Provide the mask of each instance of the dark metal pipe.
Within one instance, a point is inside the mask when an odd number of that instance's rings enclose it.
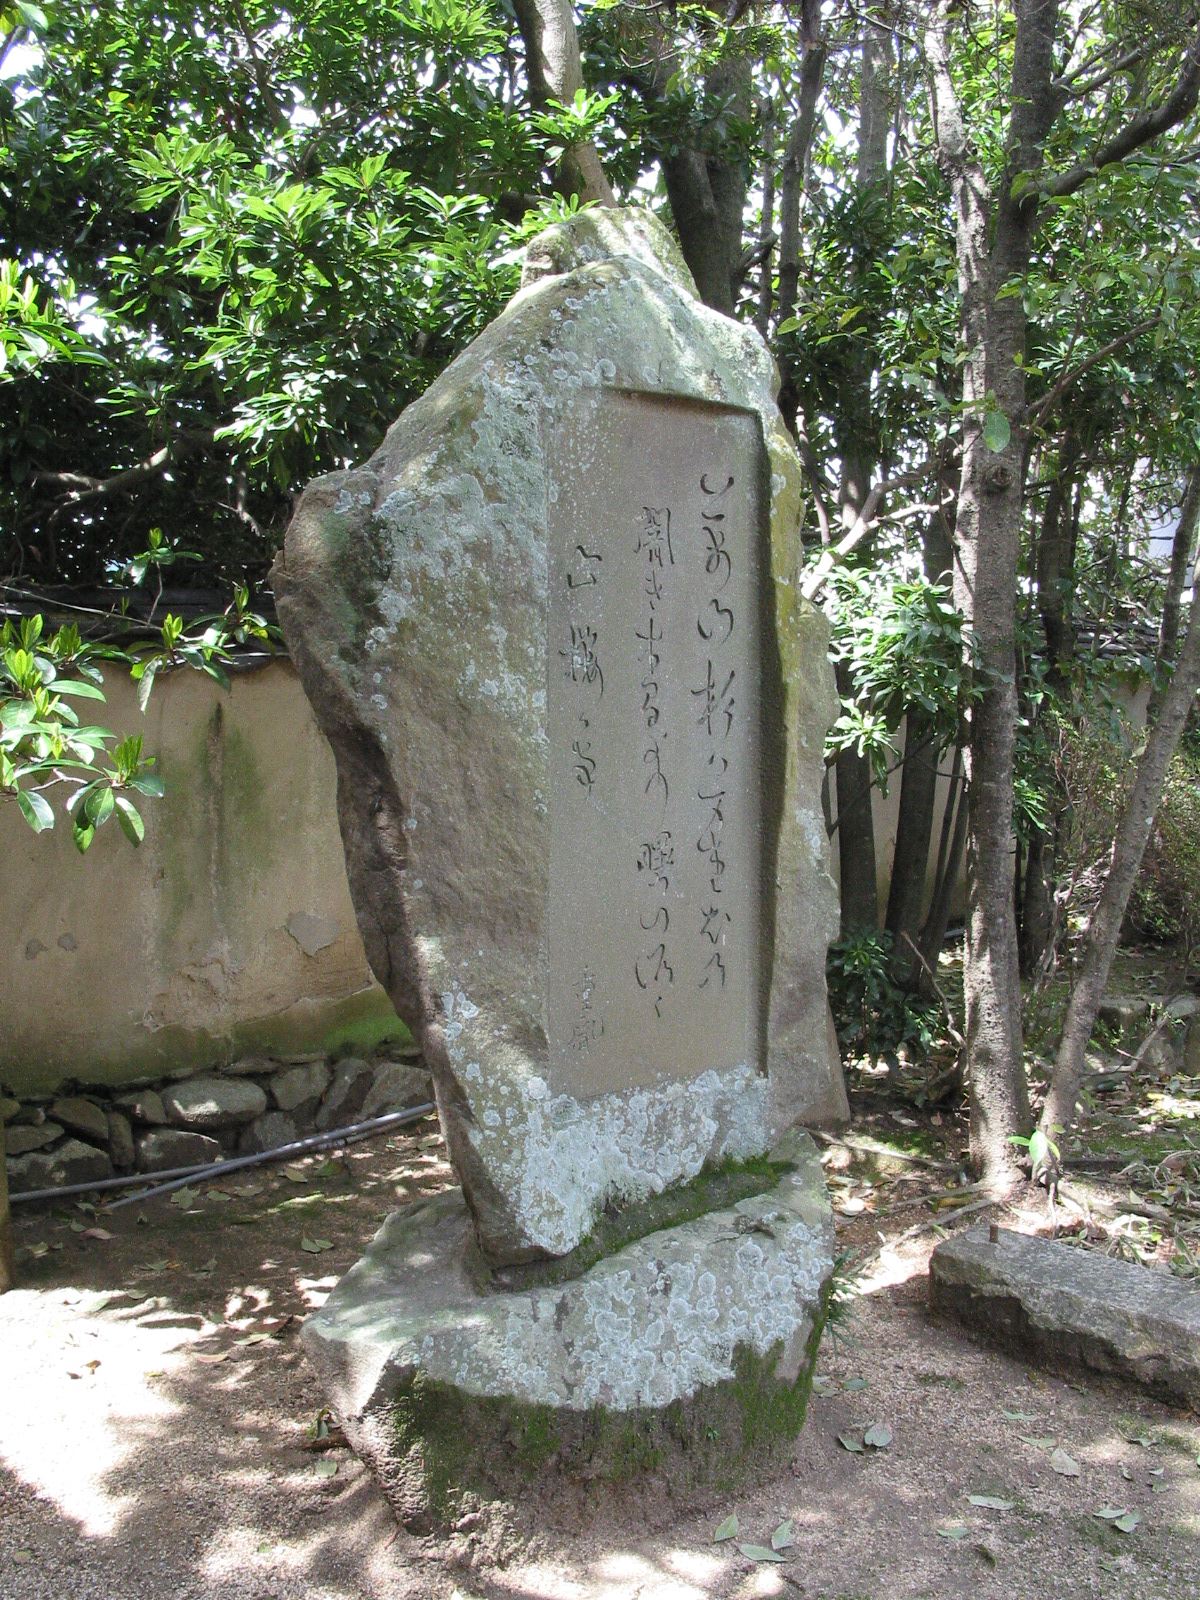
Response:
[[[306,1137],[271,1150],[192,1167],[169,1169],[161,1173],[125,1175],[81,1184],[10,1194],[10,1204],[62,1198],[124,1187],[154,1184],[147,1192],[110,1203],[102,1208],[109,1211],[182,1186],[192,1181],[203,1182],[254,1166],[315,1151],[332,1144],[355,1142],[379,1132],[416,1121],[435,1109],[431,1102],[420,1106]]]

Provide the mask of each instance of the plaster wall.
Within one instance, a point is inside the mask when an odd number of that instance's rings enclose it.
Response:
[[[64,1081],[119,1083],[195,1069],[260,1051],[267,1054],[368,1045],[401,1030],[390,1004],[369,973],[351,905],[336,821],[334,764],[288,661],[280,658],[234,676],[230,692],[192,672],[159,679],[143,719],[129,681],[114,671],[106,678],[107,704],[88,712],[117,733],[142,732],[166,787],[165,798],[142,805],[147,837],[138,850],[130,846],[112,821],[100,830],[87,857],[78,856],[64,822],[36,837],[11,806],[0,806],[0,854],[5,912],[0,948],[0,1082],[19,1095],[48,1091]]]

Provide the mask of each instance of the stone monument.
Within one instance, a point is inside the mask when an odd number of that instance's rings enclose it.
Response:
[[[461,1194],[398,1211],[306,1330],[305,1341],[350,1435],[410,1521],[441,1515],[468,1489],[503,1493],[549,1459],[564,1473],[736,1477],[739,1456],[791,1435],[801,1422],[833,1257],[829,1208],[811,1144],[794,1127],[843,1119],[847,1108],[825,992],[824,959],[837,919],[819,795],[824,735],[836,707],[823,621],[797,594],[800,466],[774,403],[775,367],[757,334],[701,305],[665,229],[648,213],[588,211],[537,239],[515,300],[399,419],[365,466],[318,480],[304,494],[274,574],[280,617],[304,686],[337,759],[339,814],[352,893],[371,965],[424,1049]]]

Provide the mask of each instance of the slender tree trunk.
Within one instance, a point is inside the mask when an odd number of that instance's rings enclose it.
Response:
[[[1147,712],[1147,723],[1153,723],[1160,714],[1167,682],[1161,671],[1174,661],[1177,645],[1183,592],[1188,574],[1194,563],[1197,526],[1200,521],[1200,464],[1192,467],[1189,473],[1179,519],[1173,538],[1171,559],[1165,593],[1159,639],[1160,679],[1152,691]]]
[[[761,173],[762,208],[758,240],[759,280],[755,327],[765,342],[770,337],[771,315],[774,303],[772,261],[775,238],[774,222],[775,200],[775,109],[770,97],[764,97],[760,111],[764,157]]]
[[[879,927],[877,871],[872,799],[873,776],[870,761],[852,749],[840,752],[833,767],[837,799],[837,832],[842,936]],[[852,696],[853,689],[845,663],[838,662],[836,670],[838,692],[844,699]]]
[[[801,258],[800,212],[809,154],[814,134],[828,51],[821,25],[821,0],[800,0],[798,26],[803,52],[796,112],[786,141],[779,179],[778,318],[781,325],[797,314]],[[782,359],[782,381],[778,405],[789,428],[795,433],[797,424],[798,394],[790,364],[784,352]]]
[[[998,1193],[1011,1188],[1021,1176],[1012,1136],[1029,1131],[1030,1113],[1024,1069],[1014,882],[1014,748],[1017,717],[1015,611],[1025,449],[1024,312],[1021,296],[998,291],[1022,280],[1028,268],[1037,204],[1013,195],[1018,174],[1026,185],[1041,167],[1042,144],[1061,104],[1051,87],[1058,0],[1017,0],[1006,172],[994,197],[981,161],[969,138],[953,83],[949,34],[963,16],[957,0],[945,0],[928,35],[939,158],[950,181],[955,209],[964,365],[963,399],[967,414],[956,522],[955,597],[975,636],[977,698],[970,711],[964,758],[968,794],[967,847],[968,911],[964,963],[964,990],[971,1113],[971,1155],[983,1181]],[[985,421],[993,407],[1007,423],[1007,439],[985,439]]]
[[[920,926],[927,881],[940,749],[935,738],[932,717],[920,708],[912,707],[906,717],[895,845],[893,853],[885,925],[893,941],[892,973],[902,982],[912,978],[914,962],[913,948]]]
[[[1095,1025],[1129,899],[1162,796],[1168,770],[1200,686],[1200,606],[1194,598],[1176,668],[1163,696],[1159,718],[1152,728],[1138,765],[1134,784],[1119,823],[1104,884],[1090,922],[1078,974],[1071,995],[1040,1126],[1050,1138],[1070,1129],[1074,1121],[1084,1066],[1085,1051]],[[1200,562],[1193,569],[1192,586],[1200,585]]]
[[[879,920],[876,849],[871,800],[873,780],[870,760],[850,749],[839,755],[836,765],[839,825],[838,831],[843,935],[863,928],[877,929]],[[877,428],[872,395],[872,382],[877,358],[872,338],[858,339],[840,386],[835,407],[834,428],[842,468],[839,496],[843,529],[848,531],[858,522],[870,493],[872,474],[878,468]],[[878,193],[886,179],[888,117],[885,104],[891,41],[884,31],[865,23],[862,32],[857,185],[863,198]],[[855,279],[869,270],[873,242],[865,238],[853,253],[850,270]],[[838,689],[844,700],[853,697],[854,686],[843,663],[838,666]]]
[[[1079,506],[1072,490],[1080,452],[1079,440],[1069,425],[1064,433],[1050,483],[1037,544],[1035,571],[1038,607],[1045,641],[1047,687],[1063,700],[1069,692],[1068,664],[1074,654],[1074,630],[1072,600]],[[1028,843],[1019,897],[1019,952],[1022,977],[1034,976],[1045,959],[1055,936],[1058,843],[1064,797],[1058,795],[1051,806],[1048,827],[1034,832]]]
[[[932,976],[936,974],[938,959],[947,931],[954,892],[960,880],[964,861],[967,832],[968,808],[962,773],[962,751],[957,746],[954,752],[930,906],[918,942],[921,960],[919,986],[924,994],[933,994]]]
[[[527,77],[532,103],[542,109],[553,99],[569,105],[583,85],[582,69],[572,0],[513,0],[513,7],[525,49]],[[610,206],[616,202],[595,148],[589,141],[566,148],[559,163],[558,186],[563,193]]]
[[[917,706],[908,711],[905,729],[905,756],[901,777],[896,836],[885,925],[893,940],[893,973],[903,982],[919,980],[920,968],[916,953],[930,867],[929,859],[935,813],[937,781],[942,745],[936,737],[933,718]],[[935,514],[925,528],[923,559],[926,578],[932,583],[946,579],[952,571],[953,551],[946,525],[940,514]]]

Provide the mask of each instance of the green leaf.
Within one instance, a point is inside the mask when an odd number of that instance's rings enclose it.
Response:
[[[959,1541],[969,1536],[970,1530],[965,1524],[957,1523],[952,1523],[941,1526],[936,1529],[937,1535],[948,1540]]]
[[[1113,1527],[1124,1533],[1132,1533],[1142,1521],[1140,1513],[1130,1510],[1112,1522]]]
[[[36,833],[52,828],[55,820],[52,808],[42,794],[28,791],[19,791],[17,795],[18,807],[31,829]]]
[[[337,1475],[338,1469],[338,1464],[327,1456],[322,1456],[314,1465],[314,1475],[320,1478],[331,1478]]]
[[[779,1524],[772,1534],[770,1542],[773,1550],[780,1551],[789,1548],[794,1544],[793,1529],[793,1523],[791,1519],[787,1519]]]
[[[970,1504],[978,1507],[1000,1511],[1013,1510],[1015,1501],[993,1496],[977,1494],[971,1494],[967,1496]]]
[[[61,680],[54,680],[53,690],[54,694],[64,694],[101,701],[105,700],[105,692],[94,684],[75,680],[65,682]]]
[[[873,1423],[866,1431],[864,1435],[864,1444],[874,1449],[881,1450],[888,1448],[892,1442],[893,1436],[891,1430],[883,1423]]]
[[[48,26],[48,20],[46,14],[41,7],[28,0],[16,0],[16,8],[26,26],[36,31],[45,31]]]
[[[333,1241],[317,1238],[305,1237],[301,1239],[301,1249],[309,1253],[322,1253],[334,1248]]]
[[[985,419],[982,432],[984,442],[988,449],[994,453],[1002,452],[1009,444],[1011,436],[1011,428],[1008,417],[999,411],[993,411],[988,413]]]
[[[748,1559],[757,1563],[783,1563],[785,1559],[784,1555],[777,1550],[756,1544],[738,1544],[738,1550]]]
[[[739,1520],[735,1511],[725,1518],[715,1530],[712,1536],[713,1542],[722,1542],[735,1537],[739,1531]]]
[[[1054,1450],[1050,1457],[1050,1465],[1053,1470],[1060,1475],[1070,1477],[1081,1477],[1081,1470],[1079,1464],[1063,1449],[1059,1447]]]
[[[91,789],[85,799],[83,809],[85,818],[95,827],[101,826],[113,813],[115,801],[112,789],[105,783]]]
[[[135,806],[127,798],[116,797],[117,820],[126,838],[136,847],[144,840],[145,824]]]
[[[861,1454],[865,1453],[864,1443],[856,1434],[844,1433],[838,1436],[838,1441],[847,1452]]]

